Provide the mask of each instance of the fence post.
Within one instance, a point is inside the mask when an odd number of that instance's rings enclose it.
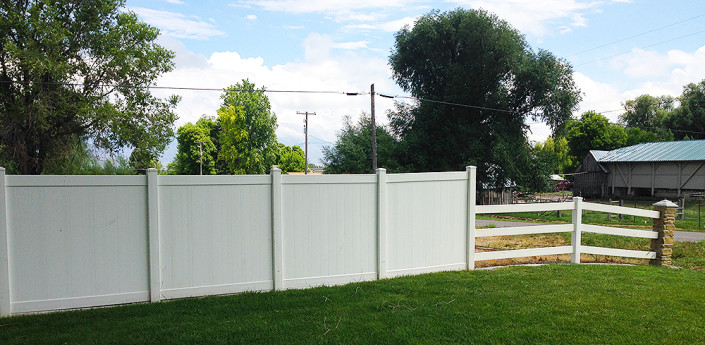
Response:
[[[283,235],[282,212],[282,177],[281,170],[276,167],[271,168],[272,186],[272,242],[273,276],[273,286],[274,290],[283,290]]]
[[[466,169],[468,175],[467,198],[467,212],[466,235],[467,244],[466,245],[466,250],[467,270],[475,270],[475,243],[476,227],[475,229],[476,221],[476,166],[467,166]]]
[[[378,186],[377,187],[377,252],[378,256],[377,275],[378,279],[383,279],[387,277],[387,196],[386,173],[386,169],[382,168],[376,169]]]
[[[161,298],[161,277],[159,219],[158,175],[156,168],[148,168],[147,173],[148,219],[148,237],[149,259],[150,285],[150,302],[158,302]]]
[[[668,200],[663,200],[654,204],[654,210],[659,212],[660,214],[659,218],[653,219],[653,230],[658,233],[658,238],[651,241],[651,250],[656,252],[656,258],[649,261],[651,265],[662,266],[670,266],[673,246],[673,238],[675,227],[675,222],[678,205]]]
[[[5,168],[0,167],[0,316],[9,316],[11,313],[10,278],[9,266],[10,262],[9,249],[9,237],[7,223],[6,186],[5,185]]]
[[[574,230],[571,239],[571,244],[573,247],[573,252],[571,255],[571,263],[580,263],[581,249],[582,206],[582,197],[574,197],[574,207],[572,217],[572,221],[574,226]]]

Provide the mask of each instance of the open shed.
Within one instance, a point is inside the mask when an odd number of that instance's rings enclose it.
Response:
[[[575,194],[590,197],[603,196],[638,196],[679,197],[685,193],[701,192],[705,191],[705,140],[657,142],[639,144],[608,151],[591,151],[585,158],[575,174]]]

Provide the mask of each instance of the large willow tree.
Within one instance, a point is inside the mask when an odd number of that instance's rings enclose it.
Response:
[[[395,34],[396,41],[389,60],[395,80],[405,90],[421,101],[410,111],[393,112],[390,116],[393,131],[401,138],[404,151],[400,156],[409,170],[424,171],[459,170],[470,164],[478,166],[480,179],[500,186],[509,179],[525,184],[532,184],[539,174],[526,137],[525,119],[546,121],[554,131],[561,131],[580,99],[580,93],[572,78],[572,67],[546,50],[533,51],[519,32],[506,22],[485,11],[459,9],[442,13],[435,11],[420,17],[412,27],[407,26]]]

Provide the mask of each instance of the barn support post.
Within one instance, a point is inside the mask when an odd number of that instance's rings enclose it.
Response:
[[[677,164],[678,168],[678,182],[677,195],[679,199],[681,197],[681,193],[683,174],[683,169],[682,162],[678,162]]]
[[[662,266],[670,266],[672,261],[673,239],[675,228],[675,222],[678,205],[668,200],[663,200],[654,204],[654,210],[660,213],[660,217],[653,220],[653,230],[658,233],[658,238],[651,240],[651,250],[656,252],[656,258],[649,261],[651,265]]]
[[[651,169],[651,195],[653,198],[655,191],[655,174],[656,166],[654,162],[652,162],[650,163]]]

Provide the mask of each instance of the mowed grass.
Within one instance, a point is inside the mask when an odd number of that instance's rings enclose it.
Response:
[[[487,271],[447,272],[351,284],[344,286],[187,299],[157,303],[14,317],[0,319],[0,343],[5,344],[424,344],[686,344],[705,343],[705,272],[643,266],[583,265],[548,265],[539,267],[510,267]]]

